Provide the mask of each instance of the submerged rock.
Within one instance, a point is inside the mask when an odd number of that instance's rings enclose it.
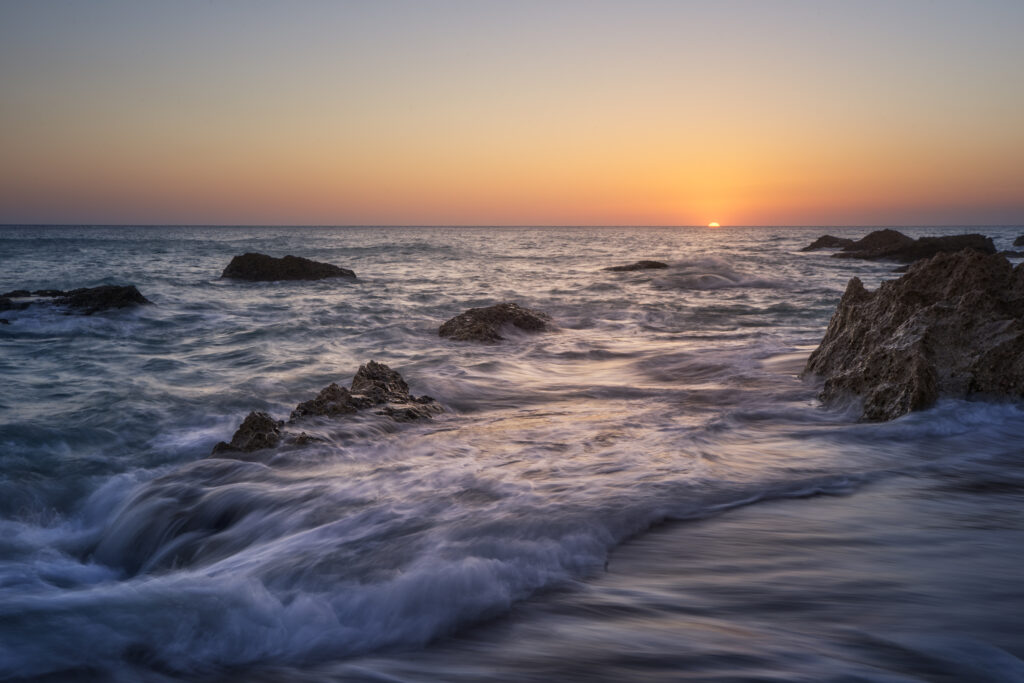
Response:
[[[104,285],[90,288],[80,288],[68,291],[58,290],[37,290],[31,293],[26,290],[15,290],[0,297],[0,310],[23,310],[34,304],[52,304],[66,306],[69,311],[89,315],[105,310],[152,304],[133,286]],[[13,301],[7,297],[22,298],[31,298],[27,301]]]
[[[304,432],[296,432],[294,428],[306,419],[317,417],[339,418],[372,408],[377,414],[387,416],[397,421],[409,421],[428,418],[444,411],[439,402],[428,396],[417,397],[410,395],[408,386],[401,375],[386,365],[371,360],[359,368],[349,389],[333,383],[321,390],[317,396],[296,406],[287,422],[274,420],[268,413],[251,412],[234,435],[230,443],[220,442],[213,448],[212,456],[233,452],[250,452],[274,447],[280,444],[303,445],[318,440]]]
[[[911,411],[927,408],[939,398],[996,397],[1019,398],[1024,396],[1024,266],[1013,267],[1004,257],[966,250],[950,254],[939,254],[930,259],[913,264],[902,278],[883,282],[877,290],[869,293],[858,278],[851,279],[820,345],[811,355],[803,373],[825,377],[821,398],[827,402],[851,394],[862,397],[864,420],[889,420]]]
[[[511,325],[528,332],[539,332],[551,329],[551,318],[547,314],[521,307],[514,303],[506,302],[487,307],[469,309],[465,312],[445,322],[438,330],[439,336],[462,341],[479,341],[493,343],[504,339],[500,333],[501,328],[507,325]]]
[[[854,242],[831,256],[838,258],[855,258],[871,260],[891,260],[907,263],[931,257],[939,253],[960,251],[964,249],[970,249],[986,254],[995,254],[996,250],[991,238],[978,234],[968,234],[939,237],[923,237],[916,240],[893,229],[885,229],[872,232],[863,238]]]
[[[316,280],[341,277],[355,279],[354,271],[333,265],[290,255],[278,258],[258,253],[247,253],[239,256],[235,256],[224,270],[221,277],[251,281]]]
[[[1013,246],[1024,246],[1024,235],[1023,235],[1016,238],[1013,243]]]
[[[809,245],[799,250],[805,252],[823,249],[836,249],[849,246],[854,243],[854,239],[838,237],[830,235],[822,235]]]
[[[605,271],[622,272],[626,272],[653,269],[664,269],[670,267],[666,263],[650,260],[641,260],[629,265],[613,266],[604,268]]]

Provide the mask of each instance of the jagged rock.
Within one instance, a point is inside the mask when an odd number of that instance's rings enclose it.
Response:
[[[514,303],[501,303],[489,307],[473,308],[445,322],[438,330],[439,336],[462,341],[479,341],[493,343],[504,339],[499,332],[502,327],[511,325],[528,332],[539,332],[549,330],[551,318],[546,314],[521,307]]]
[[[1024,235],[1023,235],[1016,238],[1013,243],[1013,246],[1024,246]]]
[[[289,419],[294,420],[307,416],[329,416],[334,417],[354,413],[371,405],[368,401],[356,399],[352,395],[349,390],[333,383],[323,389],[315,398],[299,404],[291,414]]]
[[[230,443],[220,442],[214,446],[212,453],[215,455],[227,452],[250,452],[277,446],[282,436],[281,429],[283,422],[275,420],[268,414],[264,412],[252,411],[246,418],[234,434]]]
[[[80,288],[68,291],[58,290],[37,290],[31,293],[26,290],[16,290],[0,297],[0,310],[22,310],[34,304],[43,303],[67,306],[70,312],[76,312],[89,315],[105,310],[151,304],[134,286],[123,286],[105,285],[91,288]],[[34,297],[34,300],[14,302],[6,297]]]
[[[822,235],[809,245],[799,250],[805,252],[823,249],[834,249],[843,248],[854,244],[854,240],[849,238],[845,238],[828,235]]]
[[[1008,250],[998,251],[999,255],[1004,256],[1008,258],[1019,258],[1024,257],[1024,251]]]
[[[251,281],[312,280],[341,277],[354,279],[356,275],[353,271],[330,264],[310,260],[305,258],[287,255],[281,259],[258,253],[247,253],[239,256],[235,256],[224,270],[221,277]]]
[[[978,234],[969,234],[939,237],[923,237],[915,240],[893,229],[885,229],[872,232],[832,255],[836,258],[856,258],[872,260],[891,260],[907,263],[931,257],[939,253],[959,251],[965,249],[970,249],[987,254],[995,254],[996,250],[991,238]]]
[[[642,260],[628,265],[615,266],[604,268],[605,271],[626,272],[653,269],[664,269],[670,267],[666,263],[650,260]]]
[[[401,422],[427,418],[444,411],[439,403],[429,396],[411,397],[407,384],[401,375],[386,365],[371,360],[359,368],[349,389],[333,383],[321,390],[315,398],[299,404],[291,413],[288,422],[276,421],[265,413],[252,412],[235,434],[230,444],[221,442],[214,447],[212,455],[241,451],[246,452],[272,447],[282,443],[290,445],[303,445],[320,440],[304,432],[294,433],[293,427],[308,418],[317,417],[339,418],[375,407],[375,412]]]
[[[86,315],[91,315],[97,312],[110,309],[131,307],[131,306],[151,304],[134,286],[116,286],[109,285],[90,288],[81,288],[68,291],[55,298],[55,303],[61,304],[77,310]]]
[[[863,420],[886,420],[930,406],[940,397],[998,397],[1019,398],[1024,396],[1024,266],[1012,267],[1005,257],[966,250],[916,262],[902,278],[883,282],[875,292],[868,292],[858,278],[851,279],[819,347],[812,353],[803,373],[825,377],[821,398],[827,402],[853,393],[863,399]]]

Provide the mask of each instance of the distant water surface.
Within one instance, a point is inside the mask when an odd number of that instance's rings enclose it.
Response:
[[[868,228],[203,228],[2,227],[0,231],[0,291],[133,283],[157,305],[90,316],[66,316],[44,306],[0,315],[0,442],[0,679],[155,681],[695,680],[700,681],[1024,681],[1024,461],[1024,411],[1017,405],[951,401],[886,424],[858,424],[855,406],[821,407],[814,383],[797,377],[852,275],[873,289],[895,266],[797,251],[823,232],[860,237]],[[437,397],[447,412],[430,422],[398,425],[366,415],[322,430],[328,441],[247,461],[206,457],[252,409],[283,417],[330,382],[348,383],[359,365],[373,358],[401,371],[413,393]],[[560,330],[489,346],[440,340],[437,325],[466,308],[509,300],[550,313]],[[231,256],[249,251],[300,255],[354,269],[360,279],[250,284],[218,279]],[[665,260],[666,269],[615,274],[601,269],[642,259]],[[1005,249],[1024,229],[1010,226],[981,229]],[[900,228],[911,236],[965,232],[954,228]]]

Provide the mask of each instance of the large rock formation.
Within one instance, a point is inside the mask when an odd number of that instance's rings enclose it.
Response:
[[[551,329],[551,318],[547,314],[521,307],[514,303],[501,303],[489,307],[473,308],[447,321],[440,327],[438,332],[441,337],[464,341],[478,341],[493,343],[503,340],[500,331],[502,327],[510,325],[528,332],[539,332]]]
[[[1023,235],[1016,238],[1013,243],[1013,246],[1024,246],[1024,235]]]
[[[866,290],[858,278],[851,279],[819,347],[811,354],[804,372],[825,377],[821,399],[828,401],[852,394],[863,399],[863,420],[887,420],[931,405],[940,397],[1024,397],[1024,266],[1012,267],[1005,257],[966,250],[957,253],[943,254],[913,264],[901,278],[884,282],[873,293]]]
[[[848,245],[832,255],[836,258],[855,258],[873,260],[890,260],[907,263],[931,257],[939,253],[959,251],[965,249],[970,249],[987,254],[995,254],[996,250],[991,238],[978,234],[969,234],[939,237],[923,237],[915,240],[891,228],[871,232],[867,236]]]
[[[229,442],[220,442],[213,447],[212,455],[221,455],[237,452],[249,452],[275,447],[281,443],[300,445],[314,440],[304,432],[296,432],[295,428],[308,418],[317,417],[337,418],[373,408],[377,414],[388,416],[397,421],[409,421],[428,418],[444,410],[439,403],[428,396],[415,397],[410,395],[408,386],[400,375],[385,364],[370,361],[358,369],[349,390],[334,383],[325,388],[314,398],[299,404],[292,412],[287,422],[273,419],[268,413],[253,411],[247,416]]]
[[[670,266],[662,262],[650,260],[642,260],[631,264],[618,266],[613,266],[604,268],[605,271],[622,272],[627,272],[652,269],[664,269]]]
[[[68,313],[78,313],[89,315],[102,311],[151,304],[134,286],[123,286],[105,285],[91,288],[80,288],[68,291],[56,290],[38,290],[31,292],[24,290],[15,290],[0,296],[0,310],[23,310],[34,304],[51,304],[65,306]]]
[[[799,250],[805,252],[823,249],[837,249],[849,246],[854,243],[854,239],[838,237],[830,235],[822,235],[809,245]]]
[[[247,253],[239,256],[235,256],[224,270],[221,277],[251,281],[312,280],[341,277],[354,279],[356,277],[353,271],[333,265],[290,255],[278,258],[258,253]]]

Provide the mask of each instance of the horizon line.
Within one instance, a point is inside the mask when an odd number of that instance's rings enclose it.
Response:
[[[197,228],[695,228],[712,229],[735,228],[901,228],[945,228],[949,227],[972,228],[1001,227],[1024,227],[1024,222],[1018,223],[989,223],[979,224],[961,223],[877,224],[864,223],[834,224],[813,223],[809,224],[722,224],[714,228],[704,224],[519,224],[512,223],[486,224],[461,223],[455,224],[365,224],[355,223],[351,224],[251,223],[0,223],[0,228],[27,227],[61,227],[108,228],[131,227],[149,228],[162,227]]]

